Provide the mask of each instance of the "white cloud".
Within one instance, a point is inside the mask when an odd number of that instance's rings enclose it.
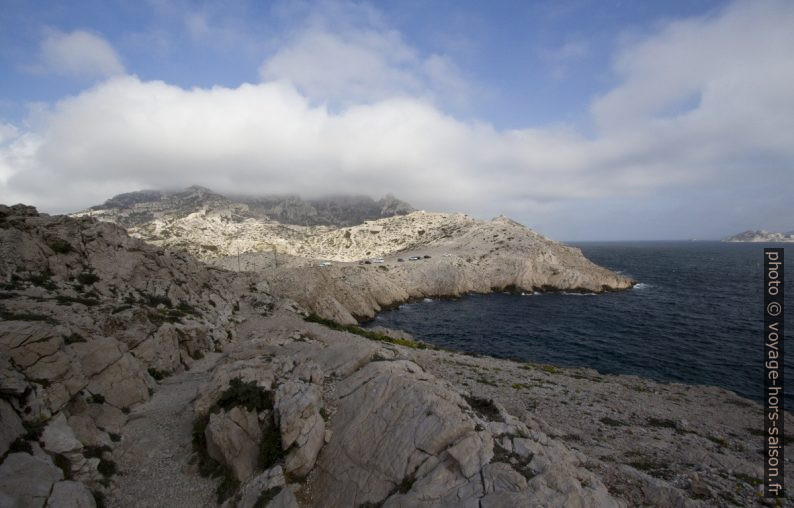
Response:
[[[592,111],[598,130],[589,138],[566,126],[500,131],[486,123],[459,120],[442,112],[435,100],[431,74],[445,67],[445,61],[418,54],[397,33],[347,30],[340,34],[318,25],[303,31],[263,65],[264,82],[232,88],[187,89],[131,76],[114,77],[76,96],[59,101],[29,120],[34,127],[20,130],[0,148],[0,193],[5,201],[26,201],[49,210],[72,210],[96,203],[115,193],[140,188],[180,187],[195,183],[228,192],[259,193],[299,192],[308,195],[335,193],[395,194],[425,208],[461,210],[486,215],[507,211],[514,214],[551,213],[558,204],[577,199],[613,206],[622,200],[636,202],[657,192],[728,188],[735,190],[769,178],[776,192],[790,195],[794,190],[790,172],[794,159],[794,93],[790,85],[794,80],[794,41],[788,27],[794,26],[794,6],[788,2],[735,3],[715,16],[672,23],[620,50],[614,62],[621,83],[593,102]],[[328,109],[322,98],[342,105]]]
[[[77,30],[67,34],[55,31],[49,33],[41,43],[40,52],[40,62],[33,70],[46,73],[84,78],[99,78],[121,74],[125,71],[118,55],[109,43],[101,37],[81,30]]]
[[[401,34],[385,25],[376,12],[364,5],[323,2],[298,32],[263,63],[260,69],[260,77],[265,81],[277,80],[292,84],[300,91],[314,101],[344,106],[365,102],[373,102],[397,96],[422,96],[439,102],[448,101],[458,103],[465,102],[468,88],[458,69],[447,57],[435,54],[423,56],[404,41]]]

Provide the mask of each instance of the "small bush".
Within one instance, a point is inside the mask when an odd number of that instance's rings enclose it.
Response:
[[[279,430],[271,418],[267,425],[263,428],[262,439],[260,445],[260,464],[263,469],[268,469],[282,459],[283,455],[281,435]]]
[[[282,487],[274,487],[269,489],[262,492],[255,503],[254,508],[266,508],[269,503],[282,491]]]
[[[109,432],[108,434],[111,441],[113,442],[117,442],[121,441],[121,437],[122,438],[120,434],[112,433],[114,432]]]
[[[101,404],[105,402],[105,398],[102,394],[96,393],[90,396],[88,400],[91,403],[97,404]]]
[[[615,427],[624,426],[628,425],[625,422],[608,417],[604,417],[600,419],[600,422],[605,425]]]
[[[185,314],[198,315],[198,313],[196,309],[192,306],[186,302],[182,301],[181,300],[178,306],[177,305],[177,310]]]
[[[100,280],[99,276],[91,272],[81,272],[77,277],[78,282],[83,285],[92,285]]]
[[[172,301],[166,296],[143,294],[144,301],[148,306],[155,307],[161,304],[170,309],[173,305]]]
[[[471,396],[464,396],[464,398],[475,412],[487,421],[504,421],[498,409],[495,405],[492,400]]]
[[[670,428],[675,429],[676,427],[674,420],[665,419],[649,418],[646,424],[651,427],[662,428]]]
[[[321,324],[327,327],[338,331],[342,331],[355,334],[367,338],[371,340],[390,343],[400,345],[414,349],[428,349],[431,347],[426,344],[408,339],[395,338],[382,333],[369,330],[353,325],[343,325],[331,320],[320,317],[314,314],[311,314],[303,319],[306,321]]]
[[[38,422],[29,422],[25,421],[27,422],[23,422],[23,426],[26,432],[25,431],[24,439],[30,441],[37,441],[41,436],[46,426],[46,422],[42,421]]]
[[[52,324],[57,324],[57,320],[47,315],[24,312],[19,313],[7,310],[0,304],[0,319],[11,321],[15,320],[18,321],[43,321]]]
[[[22,437],[20,437],[10,444],[9,449],[9,453],[24,452],[29,454],[33,454],[31,443],[27,440]]]
[[[59,254],[66,254],[74,251],[73,246],[68,242],[60,238],[56,238],[51,241],[47,244],[50,249]]]
[[[47,270],[38,274],[32,274],[27,278],[31,283],[37,286],[45,288],[45,289],[52,290],[56,288],[55,284],[51,280],[52,273]]]
[[[117,470],[116,464],[111,460],[101,459],[97,467],[98,472],[104,476],[104,477],[108,478],[116,474]]]
[[[110,452],[111,448],[107,445],[97,446],[89,446],[84,446],[82,453],[85,458],[102,458],[102,454],[105,452]]]
[[[157,381],[159,381],[171,375],[171,372],[163,370],[159,370],[154,368],[148,368],[148,372],[151,377]]]
[[[95,306],[100,303],[98,299],[92,298],[72,297],[64,295],[59,295],[55,298],[60,305],[70,305],[73,303],[78,303],[87,306]]]
[[[81,343],[86,342],[85,338],[81,337],[83,336],[78,333],[74,332],[68,335],[63,335],[64,342],[68,345],[76,343]]]
[[[105,508],[106,506],[106,502],[105,497],[103,493],[99,491],[94,490],[90,492],[92,493],[97,508]]]
[[[229,388],[223,392],[213,407],[217,409],[228,410],[238,406],[244,407],[248,410],[258,412],[267,409],[272,409],[273,406],[272,393],[264,390],[256,385],[256,381],[244,382],[239,378],[235,378],[230,381]]]

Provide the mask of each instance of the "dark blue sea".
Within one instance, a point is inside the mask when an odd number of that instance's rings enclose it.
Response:
[[[471,295],[456,300],[435,300],[406,304],[397,309],[381,313],[368,326],[379,325],[406,330],[419,339],[437,345],[464,351],[534,362],[593,368],[603,373],[632,374],[657,380],[720,386],[757,401],[762,402],[763,379],[763,247],[787,245],[705,242],[627,242],[591,243],[575,243],[591,261],[640,281],[635,288],[628,291],[595,295],[555,294],[514,295],[510,294]],[[785,363],[788,382],[785,407],[794,411],[794,377],[790,376],[794,362],[794,349],[789,348]],[[791,246],[786,284],[787,302],[794,298],[794,246]],[[794,307],[790,303],[786,321],[786,335],[790,336]]]

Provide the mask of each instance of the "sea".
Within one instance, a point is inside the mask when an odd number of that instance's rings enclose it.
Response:
[[[471,294],[455,300],[435,299],[406,304],[379,314],[365,326],[383,326],[405,330],[424,342],[457,350],[524,361],[574,367],[589,367],[602,373],[635,375],[659,381],[719,386],[760,403],[763,399],[764,324],[763,289],[763,247],[790,247],[788,272],[785,284],[788,303],[794,298],[794,244],[774,244],[685,241],[679,242],[598,242],[574,243],[591,261],[639,281],[632,290],[600,294],[533,293],[525,294]],[[794,362],[794,350],[790,346],[783,365],[789,380],[783,404],[788,411],[794,410],[794,377],[790,376]],[[794,306],[790,304],[785,320],[786,336],[791,337]]]

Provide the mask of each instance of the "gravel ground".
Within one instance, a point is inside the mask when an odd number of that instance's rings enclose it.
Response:
[[[215,480],[199,477],[195,466],[190,464],[192,455],[191,433],[194,416],[191,403],[199,386],[209,378],[211,370],[221,355],[217,353],[208,353],[205,358],[194,365],[191,371],[181,373],[163,380],[151,400],[135,409],[122,432],[122,441],[114,451],[114,458],[119,469],[119,477],[107,499],[107,507],[193,507],[216,506],[214,492],[216,484]]]

